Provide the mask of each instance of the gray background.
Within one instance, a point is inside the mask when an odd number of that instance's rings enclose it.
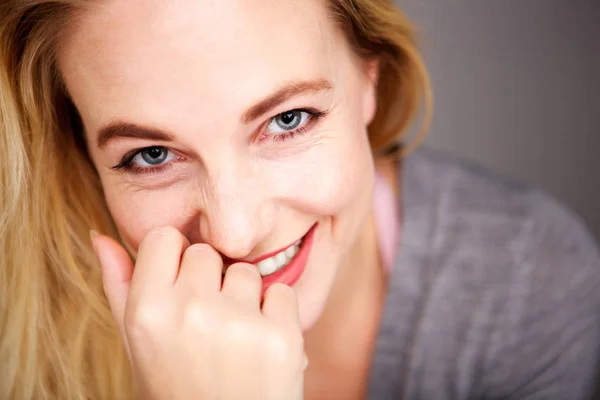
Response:
[[[395,0],[418,27],[421,47],[433,81],[435,99],[435,117],[426,144],[481,164],[504,176],[541,186],[581,215],[595,235],[600,239],[600,0]]]

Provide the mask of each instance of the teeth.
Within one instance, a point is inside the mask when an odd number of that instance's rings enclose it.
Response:
[[[277,265],[277,268],[279,268],[283,266],[287,263],[289,259],[288,258],[283,251],[280,253],[279,253],[274,257]]]
[[[273,256],[258,263],[257,264],[259,271],[262,276],[266,276],[271,274],[279,270],[288,265],[291,260],[295,257],[298,252],[300,247],[301,241],[298,242],[281,252]]]
[[[298,247],[297,245],[293,245],[285,250],[284,253],[287,258],[293,258],[297,252],[298,251]]]
[[[264,276],[267,275],[274,273],[278,267],[276,260],[272,257],[262,261],[257,264],[260,274]]]

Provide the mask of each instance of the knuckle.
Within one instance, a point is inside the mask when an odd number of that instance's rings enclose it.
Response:
[[[191,302],[184,307],[183,313],[183,325],[197,332],[208,332],[210,326],[212,326],[213,319],[212,314],[209,309],[199,302]]]
[[[287,285],[279,282],[276,282],[267,289],[267,291],[271,296],[291,298],[291,297],[295,297],[295,293],[294,289]]]
[[[256,320],[242,316],[239,316],[223,320],[219,327],[218,334],[220,342],[231,349],[237,349],[239,350],[251,348],[259,348],[262,344],[263,337],[260,334],[260,325]]]
[[[270,359],[283,362],[291,358],[295,358],[297,355],[302,353],[304,344],[301,335],[298,335],[278,329],[272,328],[263,333],[265,351],[268,355]]]
[[[230,266],[227,270],[226,275],[230,276],[234,276],[238,279],[241,279],[249,281],[254,281],[262,279],[259,272],[257,268],[251,264],[247,263],[235,263]]]
[[[152,244],[166,240],[171,241],[183,241],[182,235],[175,227],[169,226],[159,226],[151,229],[146,235],[144,242]]]
[[[304,349],[304,337],[302,334],[301,330],[297,329],[291,329],[287,334],[288,342],[291,348],[296,349],[300,349],[300,350]]]
[[[128,309],[124,316],[125,321],[124,321],[126,329],[130,335],[138,336],[146,335],[151,332],[156,330],[166,324],[166,318],[160,306],[149,304],[144,304]]]
[[[277,303],[285,306],[286,307],[292,306],[297,303],[297,299],[296,294],[294,289],[287,285],[280,283],[275,283],[268,288],[265,293],[264,297],[266,302],[273,303]]]
[[[304,338],[300,330],[288,330],[284,334],[288,348],[293,352],[299,352],[303,351],[304,347]]]
[[[199,257],[203,258],[206,262],[222,262],[221,258],[217,251],[211,246],[205,243],[196,243],[189,246],[184,252],[183,258],[194,258]]]
[[[256,337],[256,327],[251,322],[246,319],[242,318],[238,318],[234,319],[231,319],[225,322],[222,327],[222,337],[228,342],[232,344],[239,343],[252,343],[248,341],[249,338]]]

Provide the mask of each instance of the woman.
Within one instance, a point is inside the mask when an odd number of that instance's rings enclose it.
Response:
[[[416,142],[402,144],[402,134],[423,101],[428,105],[428,81],[408,22],[389,0],[273,1],[205,1],[5,0],[0,7],[0,98],[2,195],[0,357],[2,364],[0,399],[224,398],[421,399],[478,398],[583,399],[591,392],[599,348],[600,264],[597,245],[576,217],[539,191],[501,181],[457,161],[422,150],[400,159]]]

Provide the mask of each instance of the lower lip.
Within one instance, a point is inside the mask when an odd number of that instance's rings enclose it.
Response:
[[[292,261],[284,268],[274,273],[262,278],[263,285],[262,289],[262,293],[264,296],[265,291],[272,285],[276,283],[282,283],[286,285],[291,286],[296,283],[301,276],[305,269],[312,246],[313,242],[314,233],[317,227],[316,223],[306,235],[302,244],[298,252]]]

